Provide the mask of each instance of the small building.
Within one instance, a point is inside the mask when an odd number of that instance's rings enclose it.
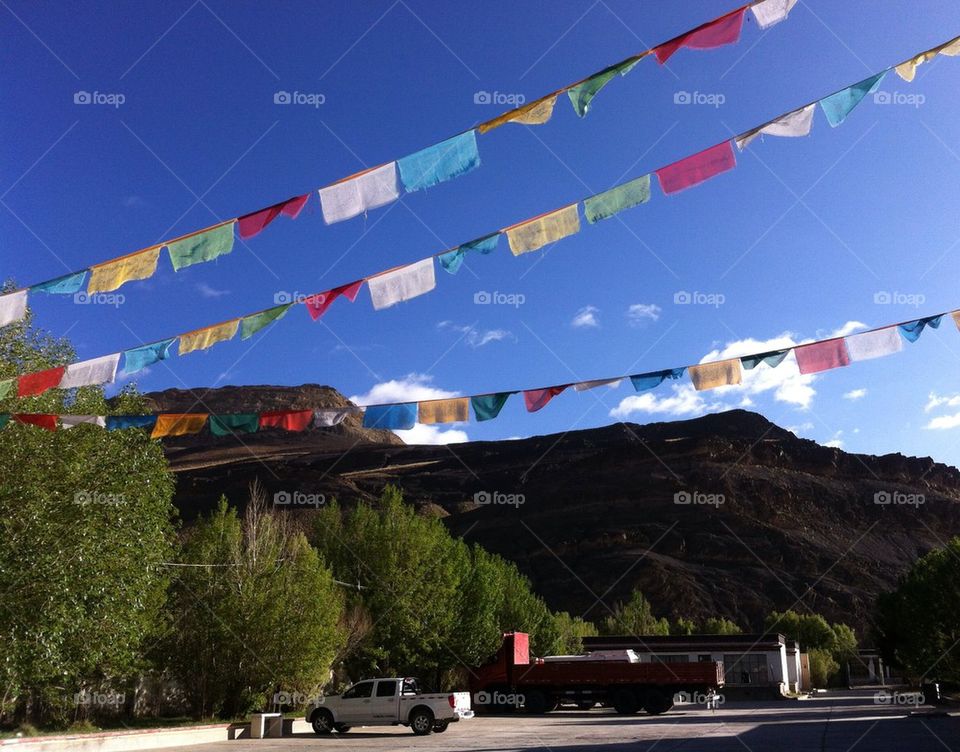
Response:
[[[678,662],[713,661],[724,663],[725,688],[765,688],[779,694],[799,691],[802,676],[800,647],[796,641],[789,641],[781,634],[741,634],[729,635],[653,636],[635,637],[628,635],[583,637],[584,651],[633,650],[642,662],[660,661],[665,663]]]
[[[879,651],[872,649],[860,649],[857,656],[848,660],[846,664],[847,681],[849,686],[884,685],[892,683],[889,667],[886,666]]]

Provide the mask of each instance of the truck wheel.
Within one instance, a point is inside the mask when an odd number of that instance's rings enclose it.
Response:
[[[644,699],[643,706],[644,710],[651,715],[658,715],[668,711],[673,707],[673,697],[659,690],[649,690],[646,694]]]
[[[418,708],[413,711],[409,718],[410,727],[415,735],[426,735],[430,734],[434,726],[434,716],[427,708]]]
[[[546,695],[537,689],[525,694],[524,705],[526,712],[532,714],[543,714],[548,712],[550,703]]]
[[[635,694],[631,689],[617,689],[613,695],[613,706],[617,713],[626,715],[638,713],[639,703]]]
[[[319,735],[327,735],[331,733],[334,727],[334,722],[333,717],[329,710],[323,709],[317,709],[311,717],[311,724],[314,732]]]
[[[434,723],[433,730],[436,733],[442,733],[446,731],[450,723],[446,721]]]

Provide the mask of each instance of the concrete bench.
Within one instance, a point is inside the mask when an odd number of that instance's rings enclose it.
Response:
[[[281,738],[283,735],[283,718],[281,713],[253,713],[250,717],[250,739],[276,738]]]

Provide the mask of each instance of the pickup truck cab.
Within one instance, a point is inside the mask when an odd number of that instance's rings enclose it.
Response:
[[[341,695],[322,696],[308,704],[306,718],[316,734],[345,733],[355,726],[400,725],[409,726],[416,735],[445,732],[449,724],[474,715],[470,707],[470,694],[466,692],[427,694],[421,693],[417,679],[393,677],[365,680],[354,684]]]

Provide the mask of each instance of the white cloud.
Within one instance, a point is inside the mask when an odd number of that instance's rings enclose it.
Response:
[[[571,325],[575,328],[598,328],[600,325],[597,315],[600,310],[591,304],[580,309],[572,320]]]
[[[230,290],[220,290],[213,287],[204,282],[196,284],[196,288],[202,297],[207,298],[218,298],[230,294]]]
[[[424,444],[437,445],[468,442],[469,438],[465,431],[456,429],[445,429],[436,425],[416,424],[413,429],[393,431],[407,444]]]
[[[475,349],[496,341],[511,340],[516,341],[516,337],[510,331],[501,329],[481,330],[469,325],[459,325],[451,321],[443,321],[437,324],[437,329],[452,331],[459,333],[467,345]]]
[[[843,432],[842,430],[838,430],[834,435],[833,438],[822,444],[827,447],[840,449],[844,449],[844,442],[842,438]]]
[[[351,401],[358,405],[412,402],[435,399],[445,399],[459,396],[460,392],[443,390],[430,385],[434,377],[423,374],[412,373],[401,379],[397,379],[379,383],[373,386],[366,394],[348,397]]]
[[[668,396],[659,396],[653,391],[628,396],[609,412],[610,416],[620,420],[626,419],[636,413],[651,414],[664,414],[672,416],[685,416],[701,414],[724,409],[725,406],[720,403],[709,404],[690,384],[672,384],[672,393]]]
[[[826,336],[826,338],[845,337],[857,331],[869,328],[866,324],[856,321],[848,321],[838,329]]]
[[[854,389],[843,394],[842,397],[847,400],[855,401],[861,399],[867,395],[867,389],[863,388],[857,388],[859,389]]]
[[[935,392],[931,392],[928,397],[928,401],[924,409],[925,412],[930,412],[939,407],[960,407],[960,394],[939,396]]]
[[[936,417],[930,420],[925,427],[926,429],[937,430],[946,430],[955,428],[960,426],[960,411],[951,415],[945,415]]]
[[[638,325],[646,320],[657,321],[662,311],[661,307],[655,304],[647,304],[639,303],[630,305],[627,312],[628,319],[631,325]]]

